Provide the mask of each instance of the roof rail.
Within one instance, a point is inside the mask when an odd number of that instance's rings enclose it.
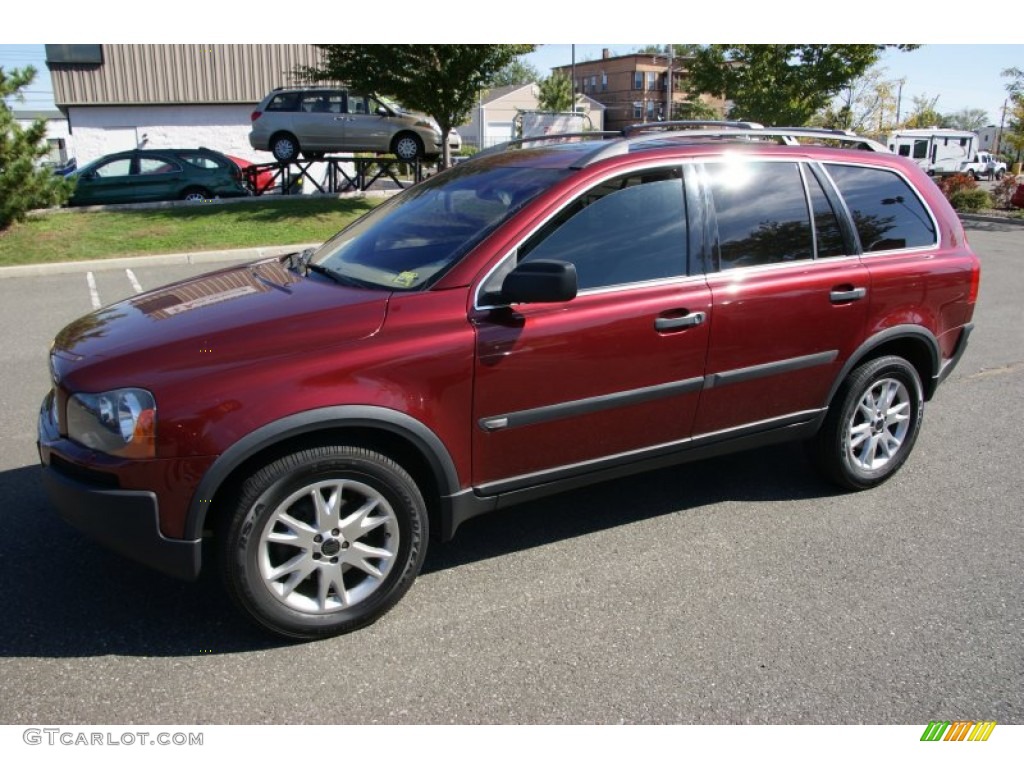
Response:
[[[783,145],[798,146],[800,138],[812,138],[821,141],[831,141],[841,144],[851,145],[858,149],[884,153],[891,153],[889,149],[879,142],[847,132],[830,129],[800,128],[740,128],[726,127],[717,129],[671,130],[663,132],[675,138],[719,139],[724,141],[739,140],[755,141],[762,140],[772,140]],[[583,168],[601,160],[627,153],[630,147],[659,138],[648,132],[625,137],[601,147],[579,159],[572,167],[576,169]]]
[[[636,133],[649,132],[670,131],[680,129],[718,128],[727,129],[764,129],[763,125],[755,122],[737,121],[691,120],[677,120],[675,121],[662,121],[627,125],[622,130],[622,135],[627,137]]]
[[[589,152],[572,165],[574,169],[583,168],[601,160],[627,153],[635,145],[665,137],[681,138],[759,141],[771,140],[784,145],[800,146],[800,139],[811,139],[851,146],[862,150],[885,153],[892,153],[885,145],[847,130],[809,127],[765,127],[758,123],[738,121],[688,121],[667,121],[629,125],[618,131],[601,131],[549,134],[513,140],[496,145],[478,153],[477,157],[532,143],[558,142],[570,139],[611,139],[608,143]]]
[[[500,152],[510,148],[522,146],[526,144],[547,142],[551,141],[558,142],[568,139],[587,139],[620,138],[624,135],[619,131],[589,131],[587,132],[576,132],[541,135],[511,140],[493,146],[479,152],[474,157]]]

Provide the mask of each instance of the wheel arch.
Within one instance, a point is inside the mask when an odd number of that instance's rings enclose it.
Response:
[[[377,406],[335,406],[294,414],[263,426],[239,440],[218,457],[199,483],[189,507],[184,534],[185,538],[200,539],[211,515],[216,519],[225,506],[223,500],[256,468],[281,456],[312,445],[347,444],[374,449],[399,463],[419,485],[426,501],[432,531],[443,531],[441,498],[458,493],[459,483],[455,464],[440,438],[424,424],[406,414]]]
[[[933,334],[925,327],[910,325],[901,325],[886,329],[869,338],[849,357],[837,376],[828,394],[825,406],[830,404],[843,382],[854,369],[869,360],[889,355],[896,355],[906,360],[916,369],[922,384],[924,399],[929,401],[934,394],[940,369],[941,356],[939,343]]]

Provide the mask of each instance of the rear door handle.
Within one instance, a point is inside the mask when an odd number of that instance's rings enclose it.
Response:
[[[866,296],[867,290],[863,287],[849,289],[833,289],[830,293],[830,301],[834,303],[850,302],[862,299]]]
[[[705,313],[701,312],[696,312],[691,314],[687,313],[680,316],[667,317],[663,316],[656,318],[654,325],[656,330],[660,332],[675,330],[697,326],[703,323],[705,319]]]

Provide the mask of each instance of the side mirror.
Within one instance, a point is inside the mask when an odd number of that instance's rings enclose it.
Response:
[[[390,114],[386,107],[380,106],[375,111],[378,116],[384,117],[388,117]]]
[[[501,298],[502,303],[555,303],[568,301],[576,297],[578,290],[578,280],[576,268],[572,263],[555,260],[537,260],[523,262],[507,275],[502,285]]]

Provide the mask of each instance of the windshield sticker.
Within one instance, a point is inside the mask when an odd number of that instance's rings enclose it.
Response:
[[[417,272],[403,271],[394,277],[392,282],[405,287],[410,287],[415,283],[419,276]]]

